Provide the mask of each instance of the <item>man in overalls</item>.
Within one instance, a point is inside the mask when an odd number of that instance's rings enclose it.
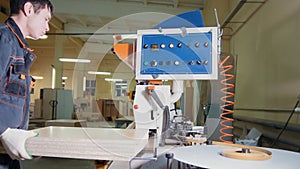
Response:
[[[0,154],[0,169],[20,169],[20,164],[19,160],[28,159],[32,159],[32,156],[25,150],[25,142],[27,138],[37,136],[37,134],[31,131],[27,131],[29,120],[30,89],[30,85],[33,80],[30,75],[29,69],[36,57],[31,53],[32,51],[25,40],[25,37],[31,37],[37,39],[49,31],[49,22],[53,14],[53,6],[49,0],[10,0],[10,17],[6,20],[4,24],[0,24],[0,105],[0,140],[7,154]]]

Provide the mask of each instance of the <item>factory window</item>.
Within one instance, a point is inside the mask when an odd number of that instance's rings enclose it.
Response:
[[[115,96],[118,97],[122,97],[126,96],[128,85],[127,81],[123,80],[124,81],[116,81],[115,84]]]
[[[91,96],[95,96],[96,86],[96,80],[86,80],[86,87],[85,90],[87,94],[88,92]]]

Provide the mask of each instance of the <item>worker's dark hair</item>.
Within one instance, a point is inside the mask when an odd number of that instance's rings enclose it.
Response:
[[[24,4],[28,2],[32,3],[34,10],[35,13],[39,13],[41,9],[45,9],[47,7],[50,11],[52,16],[54,8],[50,0],[10,0],[10,15],[19,14],[22,9],[23,11],[24,5]]]

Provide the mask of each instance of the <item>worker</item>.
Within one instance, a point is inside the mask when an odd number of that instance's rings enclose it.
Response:
[[[36,57],[35,56],[25,40],[26,37],[30,37],[38,40],[43,34],[44,36],[49,29],[49,22],[53,14],[53,6],[50,0],[10,0],[10,16],[4,23],[0,25],[0,106],[0,138],[2,145],[5,150],[6,154],[0,154],[0,169],[21,169],[19,160],[32,159],[32,156],[26,151],[25,144],[25,140],[38,134],[27,130],[29,121],[30,88],[30,86],[32,79],[29,73],[29,69]]]

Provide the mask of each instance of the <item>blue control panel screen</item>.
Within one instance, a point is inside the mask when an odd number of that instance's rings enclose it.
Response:
[[[183,36],[182,34],[157,34],[143,35],[142,38],[141,54],[140,73],[142,75],[152,75],[175,74],[212,74],[212,51],[217,49],[213,49],[212,40],[212,33],[210,32],[201,33],[190,33]]]

